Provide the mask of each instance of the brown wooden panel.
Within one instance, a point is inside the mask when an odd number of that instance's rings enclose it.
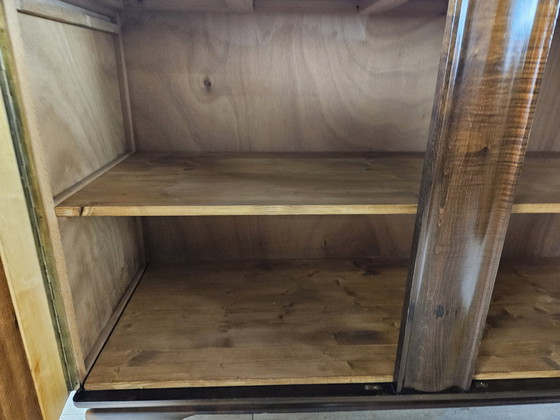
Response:
[[[57,195],[126,151],[127,143],[124,130],[114,42],[112,35],[32,16],[20,14],[19,21],[21,25],[25,48],[24,52],[35,113],[40,124],[40,134],[53,195]]]
[[[408,287],[396,376],[399,390],[410,388],[422,391],[441,391],[450,387],[469,388],[504,240],[520,168],[525,152],[536,101],[536,95],[546,59],[558,9],[558,1],[483,1],[455,0],[450,2],[442,57],[420,197],[413,247],[413,262]]]
[[[165,388],[169,387],[370,382],[391,380],[398,337],[399,320],[406,277],[406,267],[374,264],[363,261],[296,261],[274,262],[243,262],[150,266],[85,383],[85,389]]]
[[[444,24],[440,3],[423,3],[424,7],[398,17],[378,15],[336,14],[255,13],[251,14],[146,13],[139,17],[128,17],[122,22],[138,151],[381,151],[423,151],[425,147]]]
[[[138,225],[139,221],[133,218],[81,218],[79,219],[59,219],[62,241],[72,295],[81,346],[87,359],[91,359],[90,353],[100,334],[106,327],[118,304],[137,272],[144,263],[142,239]]]
[[[509,259],[526,260],[530,261],[535,259],[550,258],[560,258],[560,214],[527,214],[517,215],[513,214],[510,221],[502,254],[503,258]]]
[[[414,215],[378,215],[374,216],[260,216],[204,217],[153,217],[144,219],[143,223],[151,261],[155,263],[186,263],[195,260],[307,259],[340,259],[369,258],[377,260],[396,260],[405,261],[409,259],[414,225]]]
[[[232,155],[200,155],[139,153],[129,158],[58,205],[56,213],[60,216],[186,215],[191,216],[205,215],[330,214],[410,214],[415,212],[423,157],[415,154],[386,154],[380,155],[348,154]]]
[[[0,258],[0,367],[0,419],[40,419],[42,416],[31,373],[12,301],[2,261]]]
[[[546,65],[538,100],[528,146],[528,150],[533,151],[560,151],[560,74],[560,31],[556,30],[554,34],[548,59]]]
[[[475,379],[509,379],[555,377],[560,377],[560,265],[558,260],[540,260],[534,261],[529,265],[507,260],[502,262],[498,274],[487,319],[479,355],[476,362]]]

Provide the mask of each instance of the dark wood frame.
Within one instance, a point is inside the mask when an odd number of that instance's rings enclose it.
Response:
[[[515,0],[501,1],[450,0],[446,27],[419,201],[411,264],[403,314],[395,377],[398,391],[409,389],[427,392],[437,392],[455,388],[463,390],[469,389],[494,285],[520,170],[525,154],[537,96],[553,33],[559,2],[554,0],[524,2]]]

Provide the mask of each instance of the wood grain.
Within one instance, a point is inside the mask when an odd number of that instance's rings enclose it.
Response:
[[[207,386],[391,381],[398,332],[398,324],[407,269],[397,266],[378,266],[367,262],[331,261],[286,262],[261,261],[263,262],[150,266],[147,271],[108,342],[85,382],[85,389],[163,388],[185,386]]]
[[[149,153],[138,153],[114,167],[57,205],[56,215],[69,217],[78,216],[229,215],[279,215],[388,214],[415,214],[423,156],[419,154],[336,154],[326,155],[320,154],[226,155],[222,154],[202,155]],[[560,154],[536,154],[528,157],[523,169],[513,213],[560,213]]]
[[[536,103],[536,96],[544,67],[558,10],[558,1],[484,1],[455,0],[450,2],[444,45],[424,170],[412,253],[413,261],[407,292],[396,372],[397,388],[433,392],[455,387],[461,389],[469,388],[501,253]]]
[[[544,74],[535,112],[534,121],[529,140],[528,151],[560,152],[560,117],[560,102],[558,98],[560,94],[560,31],[556,30],[554,34]]]
[[[133,218],[83,218],[81,219],[59,219],[60,229],[75,312],[81,346],[87,360],[92,358],[91,352],[100,334],[106,327],[121,299],[140,267],[145,264],[138,221]]]
[[[58,418],[67,397],[66,379],[57,341],[60,337],[56,334],[51,315],[49,297],[46,292],[41,263],[38,256],[34,233],[30,220],[30,215],[14,148],[11,129],[6,111],[7,105],[0,95],[0,182],[1,186],[0,203],[0,419]],[[4,9],[0,7],[0,33],[5,33]],[[36,415],[39,406],[41,414]]]
[[[65,4],[42,0],[18,0],[18,11],[30,15],[48,19],[59,22],[73,25],[89,29],[115,34],[120,32],[120,27],[112,22],[92,16],[65,6]]]
[[[137,17],[129,16],[122,22],[137,147],[139,151],[238,152],[375,151],[425,151],[444,22],[440,4],[427,2],[425,7],[399,17],[392,17],[323,13],[304,14],[288,13],[219,14],[144,13]]]
[[[53,196],[58,194],[124,153],[126,149],[126,140],[123,125],[114,43],[112,35],[25,15],[20,15],[27,68],[34,108],[37,118],[41,123],[40,130]]]
[[[411,0],[363,0],[360,5],[360,14],[366,14],[383,13],[398,7]]]
[[[409,154],[389,155],[332,155],[326,157],[322,155],[215,155],[155,154],[137,153],[58,205],[56,214],[63,216],[152,215],[187,215],[346,214],[407,214],[414,213],[422,161],[418,156]]]
[[[529,261],[543,259],[560,258],[560,214],[518,214],[511,217],[502,254],[502,258]]]
[[[261,216],[179,217],[156,217],[144,218],[143,223],[147,243],[149,244],[149,258],[151,262],[167,264],[188,263],[198,260],[217,261],[225,260],[284,259],[344,259],[367,258],[385,261],[389,260],[407,261],[410,255],[411,243],[414,226],[414,215],[377,215],[373,216]]]
[[[502,262],[498,273],[475,370],[475,379],[506,379],[560,377],[560,264],[556,261],[541,260],[534,261],[532,265],[523,265],[507,260]]]
[[[2,367],[0,371],[0,418],[7,419],[23,418],[28,419],[40,419],[42,416],[24,346],[18,324],[2,262],[0,258],[0,337],[0,363]]]

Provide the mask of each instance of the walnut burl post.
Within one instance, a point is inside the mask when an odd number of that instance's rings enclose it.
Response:
[[[443,49],[439,72],[426,159],[421,186],[413,248],[395,375],[398,391],[410,389],[427,392],[469,388],[494,284],[520,169],[524,156],[536,102],[537,93],[547,56],[558,10],[558,0],[450,0]]]

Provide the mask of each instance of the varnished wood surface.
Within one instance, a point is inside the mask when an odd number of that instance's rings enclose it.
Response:
[[[402,6],[410,12],[397,16],[358,16],[354,5],[352,14],[338,13],[153,13],[147,12],[138,17],[127,16],[123,22],[123,32],[137,146],[139,151],[237,152],[424,151],[426,143],[444,24],[441,4],[430,2],[421,7],[411,3]]]
[[[391,381],[406,271],[404,266],[381,266],[362,261],[263,261],[251,263],[219,263],[150,266],[85,383],[85,389],[164,388],[169,387],[364,382]]]
[[[23,140],[14,133],[9,122],[15,117],[12,106],[22,106],[20,91],[12,85],[5,96],[0,96],[0,262],[2,266],[0,276],[0,348],[0,378],[0,419],[35,419],[39,403],[40,415],[47,419],[58,418],[68,395],[65,373],[59,346],[60,337],[55,331],[52,318],[51,305],[57,306],[57,302],[53,303],[46,289],[43,267],[39,255],[34,228],[22,178],[23,171],[16,156],[15,143]],[[3,70],[2,76],[14,81],[13,46],[8,43],[5,37],[8,32],[13,34],[18,14],[9,0],[0,3],[0,43],[2,47]],[[62,319],[58,328],[64,331],[67,324]],[[68,354],[68,366],[72,367],[72,354]],[[35,210],[40,214],[40,204],[36,204]],[[29,374],[33,383],[29,387]],[[25,359],[26,367],[22,364]]]
[[[207,215],[265,215],[312,214],[316,215],[351,214],[415,214],[423,158],[422,154],[389,154],[369,155],[345,154],[324,156],[320,154],[262,155],[216,155],[156,154],[138,153],[119,164],[59,204],[55,210],[58,216]],[[555,154],[535,154],[528,157],[523,168],[513,213],[560,213],[560,156]]]
[[[116,389],[199,386],[390,381],[406,273],[405,267],[374,264],[363,261],[264,261],[257,263],[239,262],[152,266],[146,273],[85,384],[86,389]],[[475,373],[476,379],[507,379],[537,377],[560,377],[559,301],[560,285],[560,263],[542,261],[531,266],[504,261],[499,272]]]
[[[433,392],[455,387],[462,389],[469,388],[505,236],[536,103],[536,96],[544,67],[558,10],[558,0],[532,1],[488,1],[452,0],[450,3],[423,177],[412,253],[413,261],[407,291],[396,371],[397,388]]]
[[[560,117],[560,102],[558,99],[560,95],[560,30],[555,30],[543,77],[534,118],[534,122],[531,130],[528,147],[528,151],[537,151],[556,152],[560,151]],[[556,23],[558,29],[560,17]]]
[[[340,259],[369,258],[377,260],[409,260],[414,223],[414,215],[375,215],[371,216],[357,215],[349,216],[337,215],[333,216],[239,216],[195,217],[149,217],[142,219],[149,252],[149,260],[155,263],[188,263],[199,260],[307,259]]]
[[[19,19],[22,29],[26,69],[35,113],[40,126],[40,133],[53,196],[57,195],[124,153],[127,147],[123,124],[114,41],[112,35],[20,13]]]
[[[478,358],[476,362],[475,379],[500,379],[560,377],[560,262],[556,261],[537,260],[530,265],[521,265],[507,260],[502,263],[497,277]]]
[[[111,318],[121,299],[140,267],[144,265],[143,247],[139,221],[133,218],[109,218],[59,219],[62,242],[71,290],[71,298],[75,310],[81,347],[87,360],[95,356],[91,352],[100,334],[106,329]]]
[[[26,354],[20,331],[18,327],[16,316],[2,262],[0,258],[0,363],[2,367],[0,371],[0,419],[40,419],[42,416]]]
[[[366,157],[359,155],[335,155],[328,157],[308,155],[228,156],[201,156],[174,154],[140,154],[129,158],[58,205],[57,214],[61,216],[143,215],[214,215],[319,214],[409,214],[415,212],[422,159],[413,154],[385,155]]]

